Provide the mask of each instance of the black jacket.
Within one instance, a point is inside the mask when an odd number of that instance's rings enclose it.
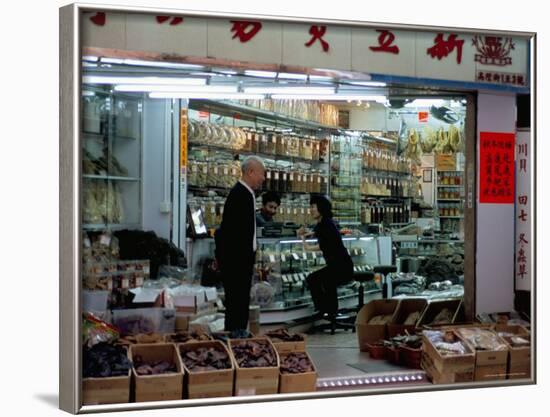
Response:
[[[348,275],[353,272],[353,263],[349,254],[343,243],[339,230],[333,220],[328,218],[323,218],[314,228],[315,237],[317,238],[319,246],[322,252],[327,265],[329,267],[341,270],[344,275]],[[345,281],[349,277],[343,277]]]
[[[252,267],[254,260],[253,244],[255,221],[255,204],[249,190],[238,181],[237,184],[231,189],[224,206],[223,216],[220,228],[216,231],[216,257],[222,269],[239,267],[248,268]]]

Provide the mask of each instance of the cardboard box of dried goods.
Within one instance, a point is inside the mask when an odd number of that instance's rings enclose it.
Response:
[[[368,303],[364,305],[357,315],[355,322],[359,347],[361,351],[368,351],[367,344],[371,344],[387,337],[387,326],[392,320],[398,304],[398,300],[392,299],[372,300]]]

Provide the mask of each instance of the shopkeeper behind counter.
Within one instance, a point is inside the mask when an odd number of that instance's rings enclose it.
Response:
[[[302,237],[304,250],[316,250],[320,249],[326,262],[326,266],[310,274],[306,280],[314,303],[314,307],[317,312],[326,315],[328,319],[335,317],[338,309],[337,287],[351,281],[353,274],[353,262],[343,243],[340,233],[334,221],[330,201],[323,196],[315,195],[310,198],[311,215],[317,223],[312,233],[307,233],[302,227],[297,234]],[[318,247],[306,244],[305,237],[309,235],[314,235],[318,242]]]
[[[256,213],[256,227],[262,227],[269,223],[273,222],[273,218],[276,214],[281,202],[279,195],[274,192],[270,191],[262,194],[262,207]]]

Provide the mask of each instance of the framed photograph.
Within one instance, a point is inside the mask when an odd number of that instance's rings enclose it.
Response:
[[[431,169],[423,169],[422,174],[423,182],[426,183],[431,183],[432,181],[432,174],[433,170]]]
[[[72,4],[60,9],[60,409],[73,413],[317,398],[535,383],[536,356],[534,201],[534,158],[526,151],[534,146],[535,33],[523,32],[239,14],[166,9]],[[424,183],[433,182],[433,169],[422,162],[449,153],[461,168],[437,179],[436,203],[428,220],[440,224],[429,243],[411,227],[423,207],[412,196],[419,169]],[[257,208],[280,224],[317,225],[321,251],[306,248],[295,237],[262,237],[255,231]],[[453,266],[443,278],[435,272],[423,280],[394,280],[396,271],[415,275],[426,258],[436,265],[441,256],[434,257],[433,243],[445,242],[445,260]],[[217,288],[200,285],[206,265],[216,265],[223,279]],[[338,281],[339,285],[315,288],[315,278]],[[253,271],[260,271],[266,282],[253,286]],[[341,234],[322,233],[334,227],[332,222],[342,225]],[[503,161],[515,148],[520,162]],[[310,204],[310,195],[325,195],[330,198]],[[475,200],[481,193],[495,204]],[[220,229],[216,239],[207,233]]]

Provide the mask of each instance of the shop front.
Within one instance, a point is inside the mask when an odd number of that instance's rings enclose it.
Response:
[[[78,409],[154,401],[175,401],[293,393],[309,396],[375,388],[424,390],[439,384],[506,384],[534,379],[531,355],[531,266],[530,126],[518,132],[517,104],[531,92],[529,34],[455,30],[437,30],[329,22],[289,22],[267,17],[216,17],[187,12],[171,16],[116,10],[77,10],[80,17],[80,113],[77,174],[80,181],[80,221],[76,226],[79,281],[72,286],[83,295],[75,313],[84,342],[76,366],[83,371]],[[228,301],[216,235],[222,224],[229,192],[245,174],[250,157],[261,158],[265,179],[256,191],[255,248],[247,330],[236,333],[227,328]],[[353,276],[337,285],[337,314],[323,315],[312,295],[311,274],[329,266],[329,257],[314,235],[302,239],[303,233],[316,231],[318,208],[313,195],[328,198],[339,238],[353,264]],[[100,366],[106,358],[113,362],[109,372]]]

